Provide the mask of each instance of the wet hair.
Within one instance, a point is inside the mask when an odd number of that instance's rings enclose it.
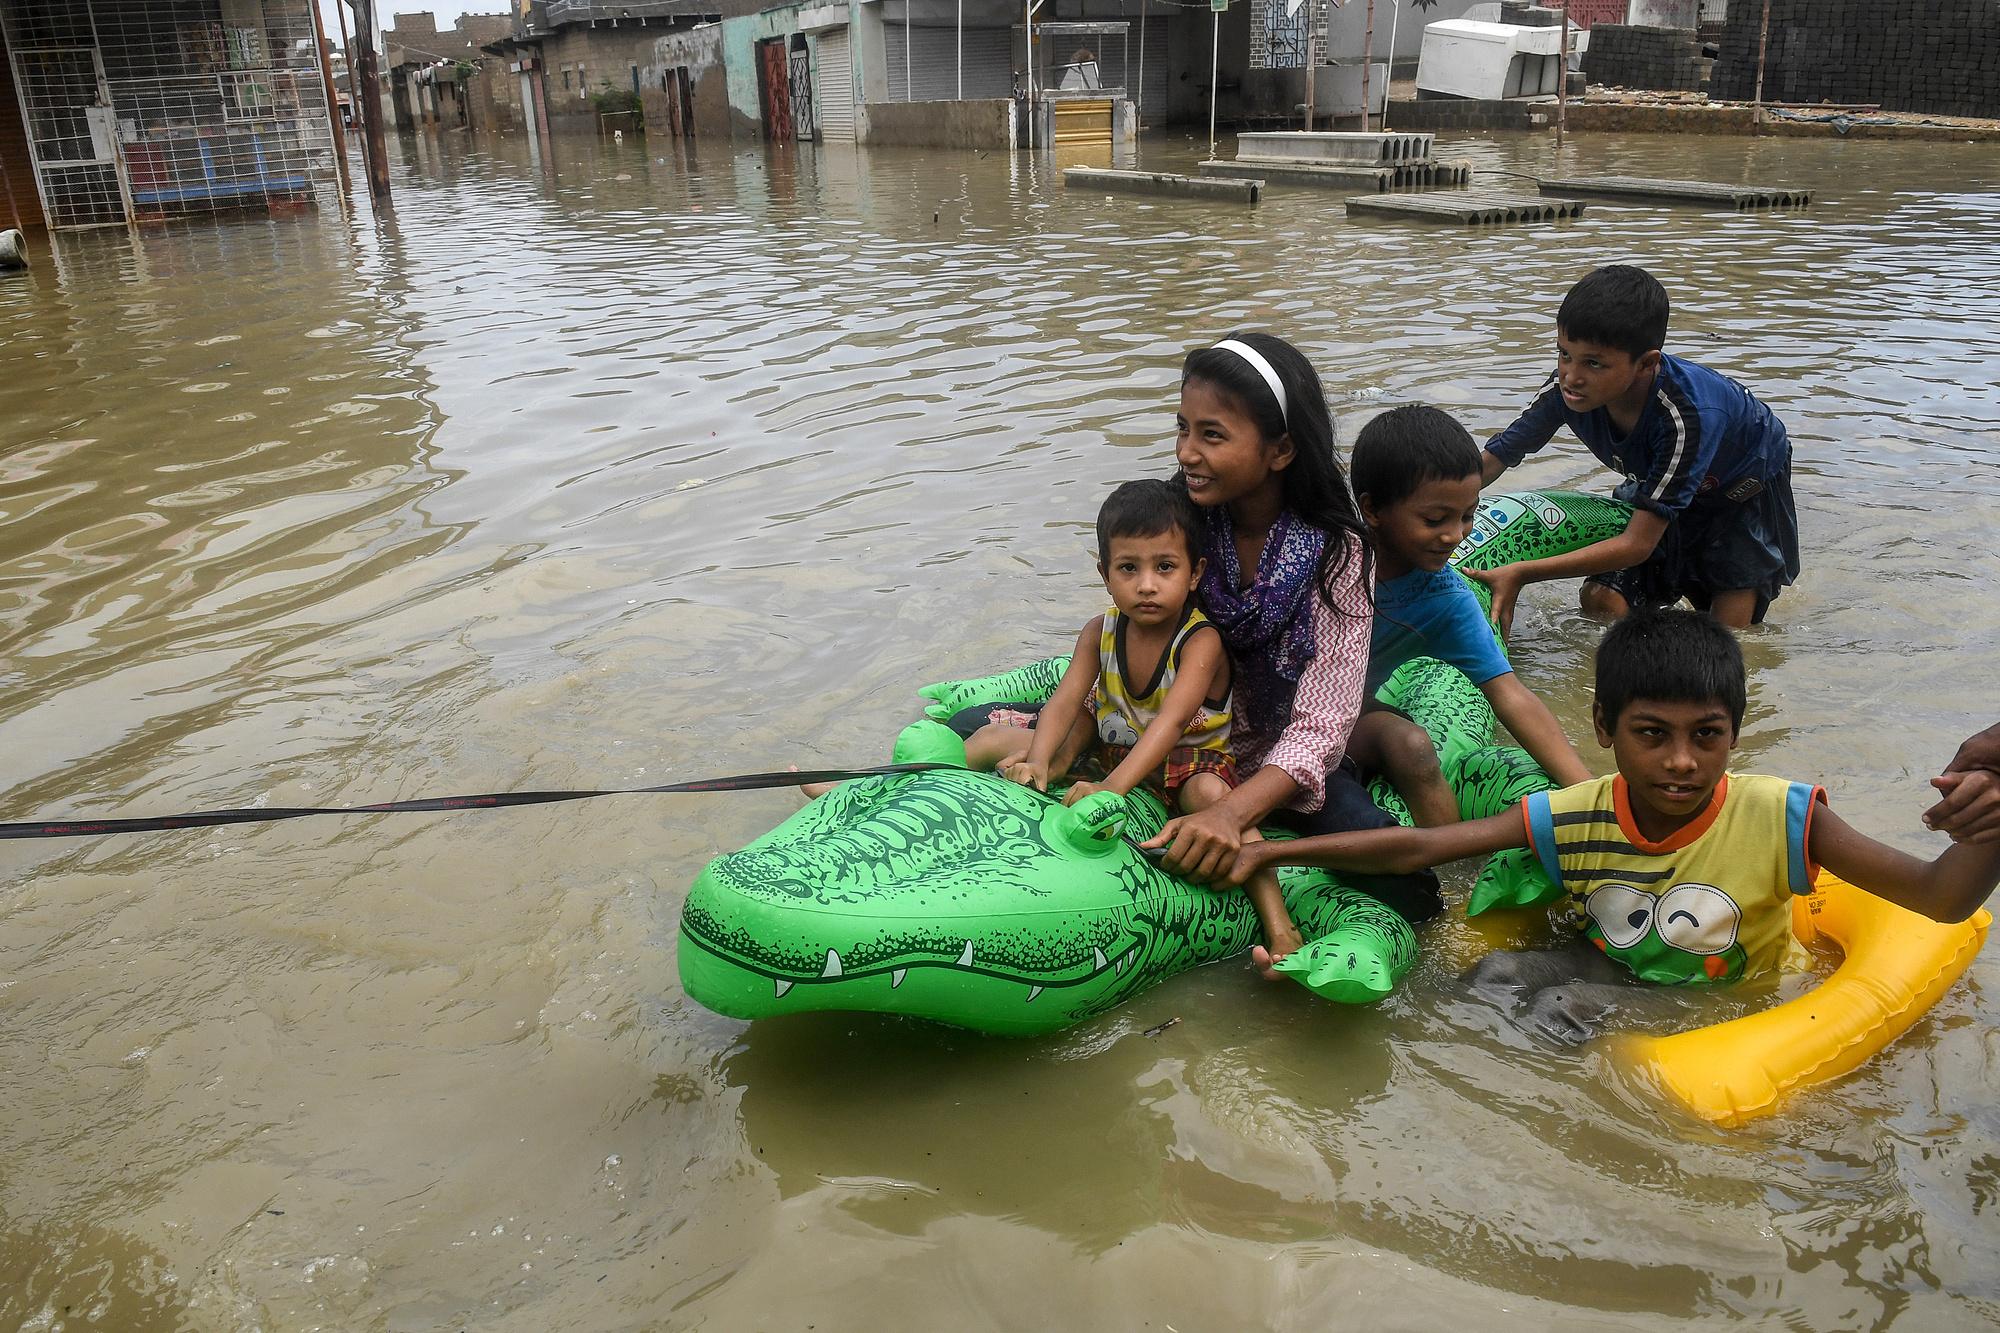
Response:
[[[1101,507],[1096,523],[1099,567],[1108,566],[1111,541],[1124,537],[1148,537],[1176,532],[1183,538],[1191,563],[1201,558],[1205,535],[1205,523],[1185,488],[1161,479],[1131,480],[1116,487]]]
[[[1290,433],[1295,459],[1279,474],[1284,505],[1299,519],[1328,533],[1316,579],[1322,602],[1341,613],[1334,591],[1354,559],[1361,562],[1361,585],[1372,602],[1373,547],[1336,454],[1337,435],[1319,376],[1308,359],[1291,344],[1270,334],[1239,331],[1224,335],[1257,351],[1277,374],[1286,394],[1282,407],[1259,371],[1235,352],[1210,345],[1190,351],[1184,360],[1181,383],[1199,379],[1235,399],[1248,413],[1265,439],[1275,440]]]
[[[1405,405],[1378,415],[1359,431],[1350,460],[1350,478],[1355,496],[1367,496],[1377,510],[1401,501],[1431,480],[1453,481],[1483,475],[1479,448],[1466,428],[1444,410],[1424,405]]]
[[[1632,265],[1609,265],[1593,271],[1570,289],[1558,310],[1557,327],[1565,337],[1615,348],[1635,358],[1663,347],[1669,319],[1669,298],[1663,286],[1649,272]]]
[[[1683,609],[1634,610],[1614,624],[1603,637],[1596,655],[1596,698],[1606,729],[1613,729],[1625,708],[1639,699],[1683,703],[1718,703],[1728,711],[1734,730],[1740,731],[1746,707],[1746,673],[1740,646],[1733,632],[1706,613]]]

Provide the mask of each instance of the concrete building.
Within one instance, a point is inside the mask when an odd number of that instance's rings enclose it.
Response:
[[[515,21],[509,14],[463,15],[452,28],[439,30],[433,12],[397,13],[384,33],[383,65],[395,127],[407,131],[423,126],[505,130],[521,126],[519,91],[503,60],[485,51],[486,46],[511,34]]]
[[[624,98],[643,99],[647,82],[644,71],[652,61],[654,43],[663,35],[734,14],[754,12],[757,0],[623,0],[604,4],[593,0],[521,0],[510,40],[494,44],[511,55],[516,74],[529,73],[543,101],[542,110],[550,130],[598,130],[605,105]]]
[[[310,0],[178,0],[169,6],[142,0],[0,0],[0,95],[0,214],[62,228],[126,223],[249,209],[280,211],[335,201],[340,182],[322,46]]]

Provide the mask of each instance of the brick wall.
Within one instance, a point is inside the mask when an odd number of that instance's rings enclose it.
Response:
[[[567,26],[542,43],[547,108],[553,129],[563,120],[570,129],[597,128],[597,113],[588,95],[602,91],[606,81],[614,88],[632,92],[632,66],[641,67],[641,93],[645,83],[643,68],[653,63],[653,43],[666,31],[662,26],[633,23],[610,27]]]
[[[434,14],[427,11],[395,14],[384,36],[386,42],[404,42],[421,45],[429,38],[434,38],[439,34]]]
[[[1628,0],[1569,0],[1568,7],[1572,26],[1585,29],[1592,29],[1598,24],[1620,24],[1626,21]],[[1562,8],[1562,0],[1540,0],[1545,8],[1558,9]]]
[[[1879,104],[1885,109],[1971,116],[2000,116],[2000,5],[1993,0],[1772,0],[1764,88],[1765,101]],[[1749,100],[1755,89],[1761,5],[1732,4],[1711,88],[1713,97]]]
[[[1395,102],[1390,109],[1389,122],[1395,131],[1442,130],[1521,130],[1540,129],[1554,124],[1555,108],[1552,103],[1450,98],[1427,98],[1419,100]]]
[[[43,217],[32,160],[5,45],[4,33],[0,33],[0,229],[41,226]]]

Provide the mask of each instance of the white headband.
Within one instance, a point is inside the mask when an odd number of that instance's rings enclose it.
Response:
[[[1227,350],[1237,355],[1257,371],[1269,387],[1279,406],[1281,418],[1289,429],[1288,401],[1282,382],[1272,365],[1257,351],[1239,340],[1227,339],[1214,345],[1213,350]]]

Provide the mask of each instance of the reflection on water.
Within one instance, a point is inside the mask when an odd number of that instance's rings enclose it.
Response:
[[[5,816],[391,799],[428,791],[656,782],[711,772],[874,760],[922,683],[1051,651],[1093,607],[1087,525],[1107,484],[1166,466],[1175,367],[1185,346],[1246,324],[1290,334],[1317,359],[1347,431],[1389,402],[1432,400],[1491,432],[1539,386],[1559,294],[1590,265],[1634,258],[1663,272],[1677,301],[1672,346],[1754,385],[1793,429],[1808,573],[1748,646],[1755,676],[1743,767],[1824,778],[1856,824],[1918,850],[1925,777],[1993,711],[1984,665],[2000,647],[1990,516],[2000,492],[2000,165],[1961,146],[1585,137],[1563,168],[1805,183],[1823,202],[1779,216],[1596,204],[1574,225],[1480,231],[1346,223],[1333,195],[1279,191],[1257,210],[1066,192],[1051,165],[1003,155],[562,143],[541,170],[516,146],[425,141],[408,152],[395,213],[65,237],[32,273],[0,282],[8,376],[0,384],[0,754]],[[1374,1011],[1337,1010],[1215,966],[1057,1039],[1020,1043],[839,1015],[747,1027],[681,997],[672,955],[679,897],[703,860],[770,827],[794,799],[766,792],[165,834],[0,851],[0,1322],[102,1327],[897,1327],[947,1316],[992,1326],[1433,1326],[1645,1328],[1733,1319],[1810,1328],[1977,1328],[1999,1318],[2000,1098],[1990,961],[1864,1072],[1746,1131],[1715,1133],[1668,1111],[1601,1057],[1540,1049],[1451,984],[1488,937],[1445,922],[1410,987]],[[1548,587],[1529,594],[1515,660],[1575,734],[1586,734],[1591,627]],[[1450,144],[1485,173],[1547,170],[1554,146],[1513,138]],[[1604,484],[1573,446],[1531,461],[1525,484]],[[1148,143],[1145,163],[1183,169],[1206,144]],[[1705,1018],[1761,999],[1690,1000]]]

